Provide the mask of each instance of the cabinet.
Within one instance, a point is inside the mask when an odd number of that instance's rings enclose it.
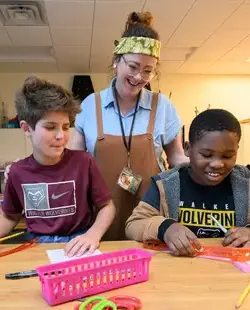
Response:
[[[18,129],[0,129],[0,141],[1,145],[0,152],[0,164],[3,165],[7,162],[13,161],[15,159],[19,157],[19,158],[23,158],[25,157],[27,153],[27,149],[25,136],[22,130],[17,128]]]

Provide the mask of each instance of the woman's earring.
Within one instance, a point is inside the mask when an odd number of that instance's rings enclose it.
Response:
[[[116,64],[114,62],[113,67],[115,70],[116,68]]]

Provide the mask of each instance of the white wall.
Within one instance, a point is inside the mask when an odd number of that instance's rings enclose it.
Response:
[[[0,166],[6,164],[6,162],[10,162],[18,157],[21,158],[28,156],[31,152],[31,147],[30,142],[26,138],[21,129],[0,129]],[[7,74],[0,73],[0,103],[4,102],[5,106],[6,114],[10,119],[16,115],[14,103],[15,92],[21,87],[28,74],[21,74],[19,73],[15,74],[5,73]],[[38,74],[39,77],[47,79],[59,84],[70,90],[71,90],[72,86],[73,78],[74,74],[67,73],[63,74]],[[106,74],[91,74],[92,81],[95,91],[99,91],[105,88],[109,85],[110,79],[110,75]],[[0,118],[2,115],[2,107],[0,104]],[[0,121],[1,124],[1,118]]]
[[[191,75],[161,75],[159,86],[157,81],[153,81],[152,86],[155,91],[160,87],[161,92],[168,96],[171,91],[172,93],[171,100],[175,105],[184,124],[189,124],[195,115],[195,105],[201,111],[207,108],[210,103],[211,108],[223,108],[227,109],[240,119],[250,118],[250,76]],[[20,88],[27,74],[0,73],[0,99],[5,103],[7,110],[7,115],[10,117],[15,116],[14,101],[15,91]],[[48,79],[65,87],[71,89],[74,74],[67,73],[63,74],[37,74],[43,78]],[[107,74],[91,74],[94,89],[98,91],[108,86],[111,77]]]
[[[208,107],[209,103],[212,108],[223,108],[228,110],[234,114],[238,119],[250,118],[250,76],[234,76],[212,75],[162,75],[159,84],[157,80],[152,82],[152,88],[157,91],[160,87],[161,92],[168,96],[171,91],[172,93],[171,100],[175,105],[180,116],[187,129],[195,115],[194,111],[196,106],[200,112]],[[2,74],[0,76],[0,103],[2,99],[7,107],[7,114],[11,117],[15,116],[14,101],[14,96],[16,91],[22,84],[27,74]],[[240,148],[239,158],[238,162],[244,164],[250,163],[250,145],[249,141],[250,129],[250,125],[243,125],[243,136]],[[71,89],[74,74],[37,74],[39,76],[60,84],[69,89]],[[107,74],[91,74],[92,81],[96,92],[107,87],[110,81],[110,76]],[[0,134],[0,142],[3,142]],[[1,162],[1,151],[0,153],[0,164]]]
[[[14,117],[16,114],[14,105],[14,101],[15,93],[22,85],[24,81],[28,74],[20,73],[15,74],[11,73],[0,73],[0,103],[4,101],[6,111],[5,115],[6,115],[10,118]],[[48,74],[38,74],[37,75],[42,78],[48,79],[55,83],[59,84],[70,90],[71,90],[72,86],[73,78],[74,74],[72,73],[58,74],[54,73]],[[92,81],[95,91],[99,91],[104,88],[106,88],[110,81],[110,76],[107,74],[91,74]],[[0,114],[2,117],[1,105],[0,107]]]
[[[226,109],[233,113],[239,120],[246,118],[250,118],[250,76],[234,76],[212,75],[174,75],[172,76],[162,76],[160,80],[160,86],[161,92],[167,95],[172,92],[171,100],[175,105],[184,124],[189,124],[195,116],[195,109],[196,105],[200,112],[206,109],[210,103],[211,108],[221,108]]]
[[[234,114],[239,120],[250,118],[250,76],[244,75],[236,76],[230,75],[226,76],[220,75],[171,75],[166,76],[162,76],[159,85],[161,92],[167,95],[171,92],[172,93],[171,100],[175,105],[184,125],[186,128],[186,138],[187,140],[189,126],[192,120],[195,116],[195,106],[198,110],[200,112],[208,108],[209,104],[211,108],[222,108],[227,110]],[[250,163],[250,125],[246,124],[242,126],[242,136],[237,163],[246,165]]]

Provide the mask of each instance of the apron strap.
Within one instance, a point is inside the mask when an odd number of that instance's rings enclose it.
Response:
[[[156,113],[158,101],[158,96],[159,94],[154,92],[152,96],[151,111],[150,115],[149,122],[147,130],[147,134],[152,135],[153,135],[153,132],[155,123]]]
[[[101,102],[101,98],[100,93],[95,93],[95,97],[96,111],[97,129],[97,136],[98,140],[100,140],[104,138],[103,127],[102,111]]]

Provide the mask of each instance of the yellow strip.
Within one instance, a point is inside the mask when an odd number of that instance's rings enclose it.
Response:
[[[250,291],[250,283],[245,289],[244,291],[238,300],[236,304],[236,308],[239,308],[242,304],[246,298]]]
[[[184,225],[189,226],[203,227],[218,228],[218,227],[214,222],[210,216],[211,215],[222,224],[223,227],[228,228],[235,227],[235,211],[206,210],[200,209],[180,208],[179,211],[179,222]]]
[[[1,238],[0,237],[0,242],[10,239],[11,239],[20,235],[24,234],[24,230],[23,232],[21,232],[14,234]]]

